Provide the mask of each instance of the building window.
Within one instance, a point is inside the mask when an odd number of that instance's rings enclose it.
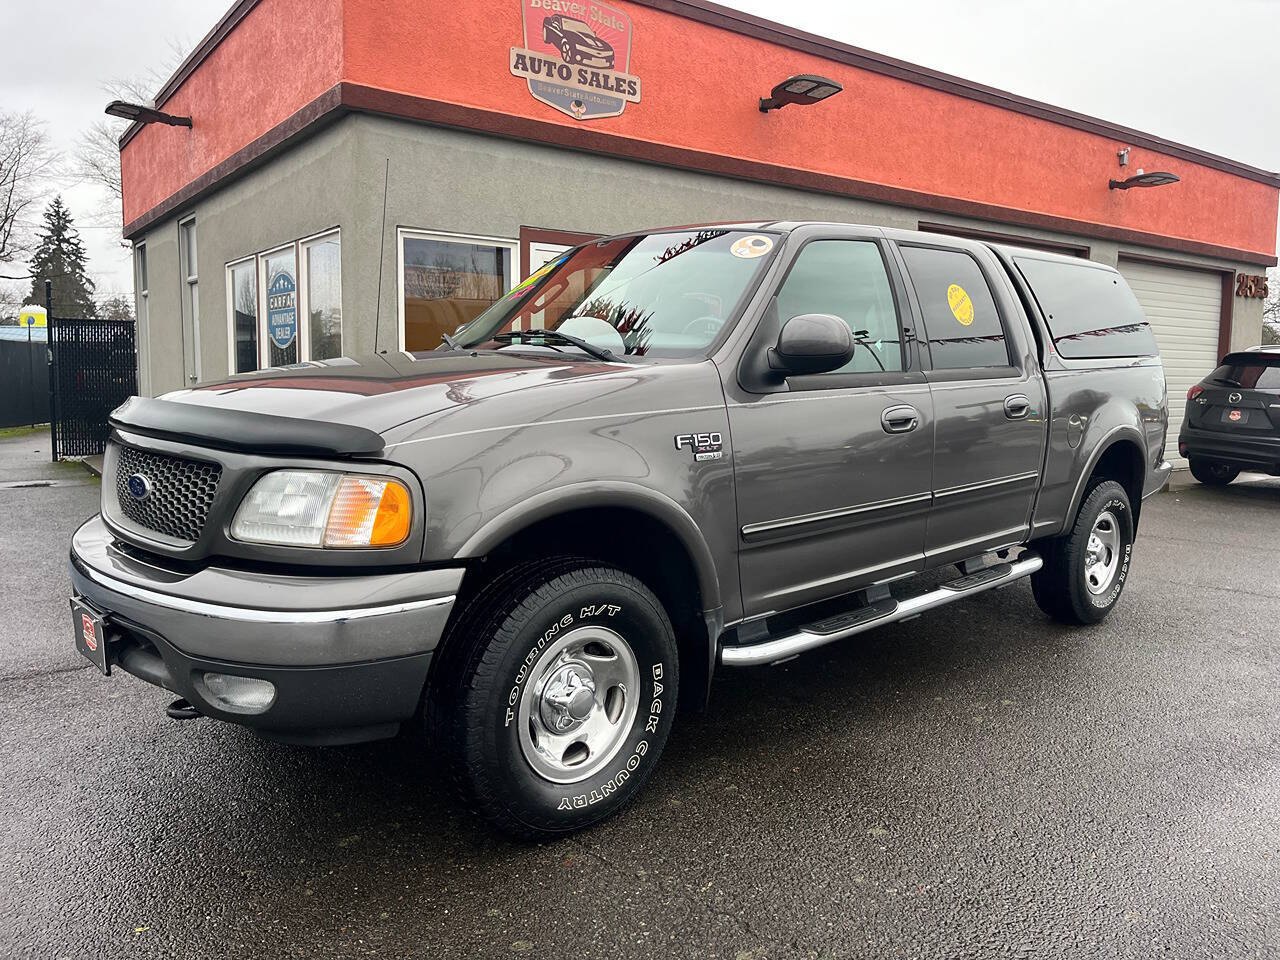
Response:
[[[442,341],[442,337],[475,318],[512,286],[512,267],[518,243],[507,239],[458,236],[401,229],[399,236],[400,286],[400,348],[409,352],[434,350]]]
[[[333,230],[227,264],[229,370],[232,374],[305,361],[335,359],[343,354],[340,231]]]
[[[259,367],[258,326],[258,291],[256,258],[252,257],[227,266],[228,286],[227,294],[231,319],[229,327],[230,335],[229,352],[231,373],[241,373],[255,370]]]
[[[260,335],[265,355],[263,365],[271,367],[297,363],[300,359],[298,336],[297,256],[296,245],[292,245],[260,256],[260,283],[264,291],[265,307],[261,314]]]
[[[309,360],[331,359],[341,356],[343,352],[340,239],[337,231],[323,236],[304,241],[301,245],[305,284],[305,301],[309,342]]]
[[[184,368],[188,381],[194,383],[200,379],[199,314],[198,264],[196,238],[196,221],[193,217],[179,224],[179,245],[180,269],[183,280],[183,298],[182,307],[184,326]]]

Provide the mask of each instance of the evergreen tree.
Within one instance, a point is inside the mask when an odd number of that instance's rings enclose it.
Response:
[[[99,317],[104,320],[125,321],[134,321],[133,305],[129,298],[122,295],[113,295],[103,301],[99,310]]]
[[[44,280],[52,280],[54,316],[85,318],[97,317],[97,313],[93,295],[95,285],[86,273],[86,254],[70,213],[58,195],[50,204],[43,216],[44,222],[37,246],[30,261],[32,285],[25,302],[44,305]]]

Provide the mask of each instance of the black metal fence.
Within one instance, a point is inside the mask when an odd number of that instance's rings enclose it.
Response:
[[[109,430],[107,419],[111,411],[137,392],[136,373],[135,326],[133,321],[61,318],[50,315],[48,321],[52,450],[54,460],[103,454]]]
[[[49,397],[47,347],[44,340],[6,340],[0,340],[0,428],[49,423]]]

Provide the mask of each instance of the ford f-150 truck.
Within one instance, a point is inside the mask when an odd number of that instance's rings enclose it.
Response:
[[[764,222],[649,231],[592,241],[563,254],[427,353],[398,352],[264,370],[154,398],[132,398],[112,414],[100,513],[75,532],[71,547],[75,643],[106,675],[120,670],[175,693],[170,716],[221,718],[285,741],[333,745],[384,737],[419,722],[472,805],[502,829],[528,838],[559,835],[596,822],[632,799],[656,765],[678,709],[702,706],[714,671],[767,664],[1027,578],[1040,609],[1059,622],[1093,624],[1113,609],[1127,580],[1142,501],[1164,485],[1167,416],[1164,374],[1147,319],[1115,269],[1085,260],[949,237],[833,223]]]

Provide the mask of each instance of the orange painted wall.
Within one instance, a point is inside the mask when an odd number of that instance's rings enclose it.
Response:
[[[177,168],[160,143],[173,133],[149,128],[126,148],[126,223],[275,124],[340,77],[352,83],[631,138],[1115,227],[1270,254],[1275,251],[1278,188],[1179,159],[1134,148],[1128,171],[1162,169],[1180,174],[1182,183],[1151,190],[1108,191],[1107,179],[1120,174],[1114,151],[1125,143],[778,46],[645,7],[618,2],[635,24],[630,72],[641,77],[643,102],[629,104],[621,117],[578,122],[533,99],[524,81],[508,71],[509,49],[524,45],[519,0],[318,0],[263,0],[165,108],[193,112],[204,136]],[[759,114],[755,100],[780,78],[805,71],[839,79],[846,91],[820,106]],[[263,67],[262,48],[280,49],[282,43],[295,50],[304,64],[287,79]],[[258,77],[257,95],[228,105],[217,94]],[[202,120],[210,108],[216,120]]]
[[[287,118],[340,80],[342,45],[342,0],[266,0],[255,7],[162,107],[166,112],[193,117],[192,129],[153,125],[142,128],[122,151],[124,223],[131,222]]]

